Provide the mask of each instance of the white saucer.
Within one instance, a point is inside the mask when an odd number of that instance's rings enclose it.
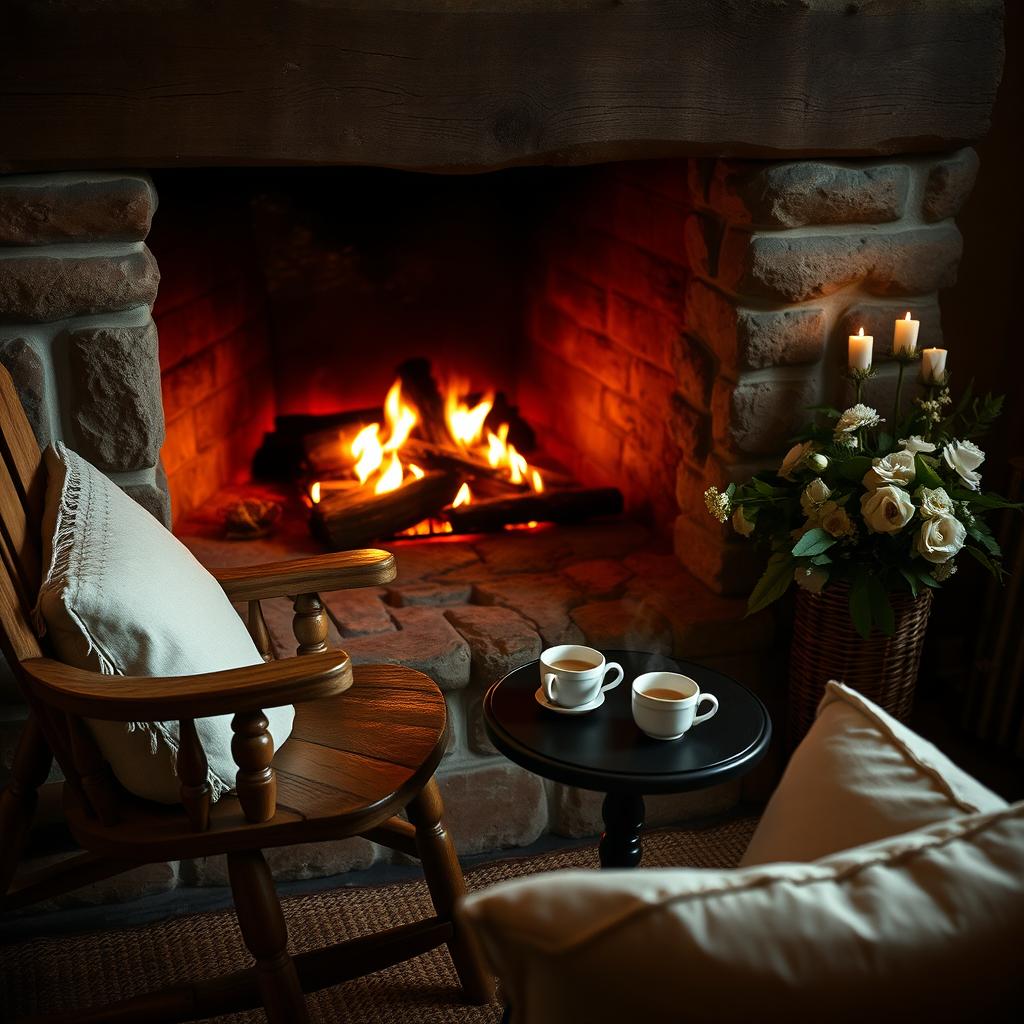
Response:
[[[538,687],[535,693],[535,699],[543,708],[560,714],[573,715],[585,714],[602,706],[605,700],[605,695],[602,690],[595,699],[588,703],[574,708],[568,708],[550,703],[546,698],[542,687]]]

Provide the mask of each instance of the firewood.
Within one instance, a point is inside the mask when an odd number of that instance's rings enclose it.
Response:
[[[422,478],[409,481],[392,491],[377,495],[369,489],[329,491],[324,493],[320,502],[314,506],[311,516],[311,525],[314,532],[337,550],[356,548],[376,539],[390,536],[436,514],[453,500],[460,485],[458,475],[432,470]]]
[[[484,532],[499,529],[506,525],[535,521],[561,523],[577,522],[591,517],[620,514],[623,509],[622,493],[616,488],[581,488],[482,500],[444,511],[444,516],[457,532]]]

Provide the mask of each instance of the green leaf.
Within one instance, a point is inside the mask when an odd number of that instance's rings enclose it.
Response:
[[[872,460],[866,456],[853,456],[843,461],[839,467],[839,472],[842,477],[850,481],[859,483],[867,471],[872,468]]]
[[[725,493],[727,497],[732,498],[736,491],[736,482],[730,482],[726,488]]]
[[[832,564],[832,559],[827,553],[820,553],[810,558],[811,563],[816,566],[822,566]]]
[[[816,527],[808,531],[797,541],[792,550],[792,556],[797,557],[809,557],[823,553],[835,544],[836,540],[822,528]]]
[[[784,488],[776,488],[757,477],[753,477],[750,482],[758,494],[767,497],[773,497],[785,493]]]
[[[912,595],[915,599],[918,595],[919,591],[918,580],[915,574],[905,568],[900,567],[900,572],[901,574],[907,582]]]
[[[921,485],[931,488],[936,488],[943,487],[943,481],[931,466],[922,457],[920,453],[915,455],[915,483]]]
[[[855,627],[862,638],[866,640],[870,635],[872,623],[871,601],[868,575],[861,568],[854,577],[850,592],[849,605],[851,617]]]
[[[755,587],[748,600],[747,615],[751,615],[773,603],[784,594],[793,580],[794,561],[788,552],[782,551],[772,554],[764,573]]]
[[[923,571],[918,571],[918,577],[919,581],[928,587],[934,589],[941,589],[941,585],[929,572]]]
[[[830,417],[837,419],[842,415],[839,409],[826,405],[819,405],[806,407],[806,411],[812,413],[821,413]]]
[[[869,576],[868,588],[872,619],[877,627],[887,636],[893,635],[895,628],[894,614],[887,591],[881,578],[877,576]]]
[[[981,543],[990,555],[998,557],[1002,555],[1001,547],[996,540],[987,526],[979,520],[976,519],[972,525],[967,528],[967,534],[973,539]]]
[[[977,560],[985,569],[998,579],[1002,573],[1001,567],[995,563],[983,552],[979,549],[971,546],[965,546],[964,550]]]
[[[973,506],[986,509],[1010,509],[1019,510],[1024,508],[1024,504],[1011,502],[994,493],[977,493],[972,491],[956,489],[952,495],[958,500],[964,501]]]

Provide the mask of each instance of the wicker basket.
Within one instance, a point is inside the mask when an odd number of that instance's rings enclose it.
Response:
[[[849,613],[849,586],[839,584],[824,589],[819,595],[798,588],[791,655],[787,739],[791,749],[803,738],[813,721],[827,681],[834,679],[845,683],[878,704],[899,720],[905,720],[910,713],[932,598],[931,590],[923,590],[916,599],[909,594],[890,594],[895,620],[895,632],[888,637],[875,629],[866,641],[855,630]]]

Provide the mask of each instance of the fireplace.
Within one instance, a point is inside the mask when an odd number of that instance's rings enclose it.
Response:
[[[970,1],[909,10],[890,4],[506,4],[411,3],[394,12],[359,3],[285,4],[290,17],[263,24],[248,4],[86,5],[72,17],[30,0],[19,6],[7,74],[20,104],[2,107],[0,176],[0,358],[12,372],[40,443],[62,437],[178,533],[207,564],[277,558],[319,549],[308,528],[309,479],[266,479],[258,455],[280,417],[320,416],[380,406],[403,359],[427,356],[440,376],[462,376],[467,401],[498,392],[537,438],[525,458],[582,486],[621,491],[625,515],[582,525],[381,542],[397,551],[403,576],[389,589],[328,597],[333,641],[363,661],[397,660],[429,672],[446,691],[454,732],[443,778],[453,829],[472,851],[528,843],[546,830],[586,835],[600,820],[593,795],[542,784],[495,757],[482,731],[478,706],[486,683],[551,643],[581,639],[706,659],[767,690],[773,680],[772,621],[743,618],[743,599],[759,569],[759,553],[706,515],[702,493],[777,461],[808,405],[840,403],[846,336],[861,326],[880,339],[911,308],[931,344],[941,342],[939,292],[954,281],[962,246],[954,218],[972,187],[978,161],[969,143],[984,134],[1001,64],[1000,4]],[[275,533],[245,543],[224,540],[223,507],[252,495],[285,507]],[[284,850],[276,867],[293,877],[366,865],[379,853],[358,840],[302,861]],[[739,796],[735,789],[665,802],[652,821],[723,808]],[[222,880],[219,865],[170,866],[155,885]],[[286,654],[288,608],[267,606],[271,635]],[[111,47],[132,57],[121,64],[94,59]],[[880,382],[894,382],[895,366],[880,365]],[[26,96],[26,80],[53,83]]]

